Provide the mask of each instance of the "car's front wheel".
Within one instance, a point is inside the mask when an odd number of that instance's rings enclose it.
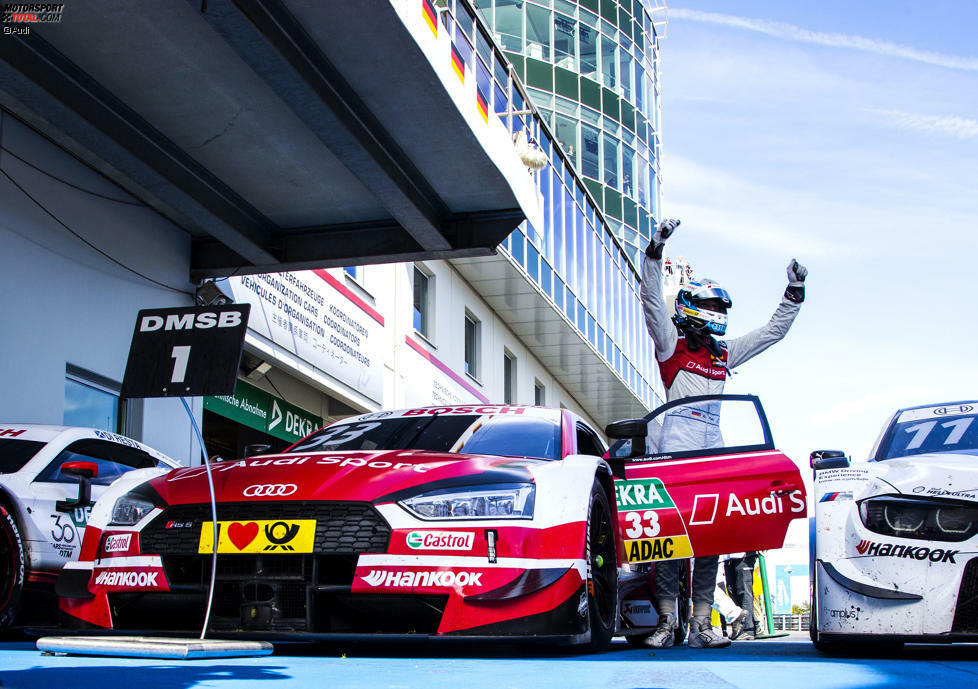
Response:
[[[588,564],[587,592],[590,627],[590,640],[587,649],[595,652],[607,647],[614,633],[618,604],[618,578],[614,525],[607,495],[597,479],[592,486],[589,502],[586,538],[586,560]]]
[[[0,504],[0,629],[8,628],[13,621],[25,579],[25,556],[22,538],[14,517],[6,505]]]

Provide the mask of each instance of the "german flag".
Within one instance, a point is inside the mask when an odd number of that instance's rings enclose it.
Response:
[[[430,0],[421,0],[422,10],[425,20],[434,35],[437,37],[437,17],[433,6]]]
[[[488,125],[488,104],[487,99],[477,87],[477,106],[481,116]]]
[[[451,54],[452,66],[460,80],[464,83],[465,79],[465,64],[461,54],[452,41],[451,50]]]

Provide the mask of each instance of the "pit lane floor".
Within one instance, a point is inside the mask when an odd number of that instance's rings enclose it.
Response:
[[[906,689],[949,689],[978,686],[978,646],[907,645],[898,654],[870,656],[832,657],[817,653],[804,634],[794,633],[788,638],[734,643],[730,649],[714,651],[693,650],[683,647],[654,652],[634,649],[617,639],[610,651],[593,656],[536,647],[500,646],[424,645],[276,644],[276,654],[264,658],[168,662],[143,660],[40,655],[31,640],[0,643],[0,685],[5,689],[113,689],[120,687],[143,689],[188,689],[201,687],[282,689],[296,687],[325,687],[340,689],[450,689],[642,689],[781,689],[793,687],[809,689]]]

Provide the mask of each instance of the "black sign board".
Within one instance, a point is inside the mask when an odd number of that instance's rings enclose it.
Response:
[[[231,395],[234,391],[250,308],[249,303],[217,306],[181,307],[141,310],[136,322],[121,392],[123,398]]]

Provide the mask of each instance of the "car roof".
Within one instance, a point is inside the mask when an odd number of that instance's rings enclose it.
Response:
[[[554,421],[560,421],[562,409],[549,407],[513,404],[484,404],[480,403],[421,407],[367,413],[362,415],[343,419],[340,423],[346,423],[388,418],[397,418],[436,415],[503,415],[517,417],[521,416],[525,417],[544,418]]]
[[[129,446],[134,446],[153,457],[180,467],[180,463],[161,452],[136,440],[123,435],[89,427],[40,424],[25,424],[0,422],[0,439],[18,439],[49,443],[64,435],[68,436],[63,440],[69,441],[89,438],[108,441]]]
[[[13,438],[45,442],[49,442],[71,427],[54,425],[38,424],[33,424],[11,423],[0,422],[0,437],[7,438]]]
[[[933,403],[917,405],[900,408],[895,414],[899,414],[905,411],[928,408],[949,407],[955,407],[969,405],[975,405],[978,409],[978,400],[963,400],[959,401],[956,401],[940,403]]]

